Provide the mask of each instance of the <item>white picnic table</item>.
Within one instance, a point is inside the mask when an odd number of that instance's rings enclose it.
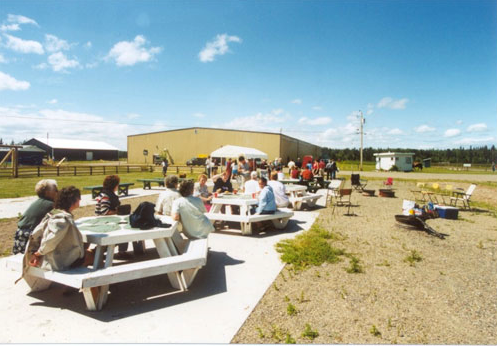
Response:
[[[242,234],[247,235],[252,234],[252,223],[269,220],[277,229],[281,229],[285,228],[288,222],[289,218],[293,216],[293,212],[288,210],[279,209],[273,214],[264,214],[260,215],[254,214],[250,214],[251,207],[258,204],[258,200],[250,195],[225,193],[213,198],[211,202],[212,206],[210,210],[206,215],[212,222],[219,220],[224,221],[239,222]],[[239,214],[234,214],[233,211],[232,206],[239,206]]]
[[[207,252],[207,239],[184,240],[176,231],[178,223],[168,216],[158,216],[164,225],[145,230],[129,226],[129,216],[96,216],[80,218],[75,222],[83,237],[83,241],[96,245],[95,258],[92,268],[84,267],[78,267],[60,271],[52,271],[37,267],[30,267],[24,275],[24,279],[30,287],[32,292],[47,289],[53,281],[82,290],[88,310],[100,310],[107,300],[108,289],[111,284],[163,274],[167,274],[172,286],[183,291],[190,286],[199,269],[206,264]],[[114,262],[114,249],[117,244],[128,242],[151,240],[155,243],[159,259],[150,259],[136,257],[130,262],[118,264]],[[22,253],[9,258],[8,266],[12,269],[18,271],[22,270]],[[104,251],[106,253],[105,260],[102,265]]]
[[[94,270],[102,267],[101,265],[103,254],[106,250],[106,257],[102,268],[107,268],[113,265],[115,246],[121,243],[127,243],[152,239],[156,247],[159,257],[163,258],[178,255],[178,253],[172,239],[174,233],[177,229],[178,222],[167,216],[161,216],[161,221],[170,225],[169,227],[156,227],[146,230],[142,230],[138,228],[132,228],[129,224],[129,216],[119,216],[100,216],[84,217],[75,221],[83,237],[83,241],[96,245],[95,257],[93,267]],[[172,286],[177,289],[182,288],[180,275],[178,271],[174,273],[168,273],[168,277]],[[106,302],[109,284],[101,287],[96,304],[101,307]],[[92,294],[84,292],[85,296]],[[118,221],[117,223],[111,221]]]
[[[289,185],[285,185],[285,190],[293,207],[293,210],[299,210],[302,208],[302,204],[305,202],[309,207],[313,207],[321,196],[321,195],[317,194],[307,193],[307,187],[302,185],[287,184]]]

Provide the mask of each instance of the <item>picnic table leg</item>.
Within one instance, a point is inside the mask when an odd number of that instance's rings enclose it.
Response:
[[[308,207],[312,207],[311,208],[315,206],[317,201],[317,199],[309,199],[311,200],[307,200],[307,203]]]
[[[169,257],[172,255],[164,238],[153,239],[158,253],[161,258]],[[176,289],[179,289],[183,291],[185,290],[185,287],[182,279],[180,276],[179,272],[175,272],[173,273],[169,273],[167,274],[172,287]]]
[[[23,277],[25,281],[28,285],[30,288],[30,292],[36,292],[45,290],[49,288],[52,282],[48,280],[29,275],[30,274],[25,274]]]
[[[241,229],[242,235],[251,235],[252,233],[252,223],[248,222],[241,222]]]
[[[197,273],[200,268],[195,268],[191,269],[183,270],[181,274],[185,287],[188,288],[191,284],[196,276]]]
[[[290,218],[284,218],[280,219],[276,219],[272,220],[272,222],[275,228],[278,229],[284,229],[288,223],[289,219]]]

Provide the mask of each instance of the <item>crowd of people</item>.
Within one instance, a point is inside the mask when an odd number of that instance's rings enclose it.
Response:
[[[259,172],[255,160],[246,160],[242,155],[237,158],[227,160],[225,170],[221,173],[213,176],[209,166],[206,174],[201,174],[196,182],[184,179],[181,183],[176,175],[167,175],[167,160],[162,165],[165,178],[165,190],[159,194],[155,206],[155,213],[159,215],[167,215],[180,222],[183,234],[189,238],[204,238],[215,229],[204,213],[210,211],[212,200],[215,194],[239,192],[250,195],[258,200],[258,204],[251,210],[252,214],[273,214],[279,207],[287,207],[289,203],[284,184],[278,180],[284,167],[280,157],[269,163],[265,160],[259,164]],[[36,184],[35,189],[38,199],[32,203],[19,220],[14,237],[13,254],[25,253],[26,263],[32,266],[40,266],[56,270],[61,270],[77,266],[85,266],[92,263],[93,251],[83,244],[82,236],[75,223],[72,212],[79,207],[81,196],[80,191],[72,185],[59,190],[55,180],[43,179]],[[288,173],[291,178],[310,181],[315,175],[335,179],[338,168],[334,159],[326,163],[322,160],[316,160],[303,167],[301,160],[288,160]],[[121,204],[117,194],[120,178],[116,174],[105,177],[102,190],[97,197],[94,212],[96,216],[113,215],[118,214]],[[127,258],[128,243],[118,244],[117,258]],[[141,243],[133,243],[135,253],[144,252]],[[208,190],[207,182],[210,175],[214,185],[212,192]],[[236,180],[238,189],[233,188],[232,180]]]

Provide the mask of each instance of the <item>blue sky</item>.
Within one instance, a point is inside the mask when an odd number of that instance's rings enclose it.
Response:
[[[126,135],[195,126],[279,132],[330,148],[360,147],[358,113],[360,109],[366,119],[364,145],[373,147],[444,148],[490,145],[497,143],[497,2],[480,0],[454,1],[332,1],[43,1],[3,0],[0,7],[0,138],[7,142],[39,137],[68,138],[105,141],[126,150]]]

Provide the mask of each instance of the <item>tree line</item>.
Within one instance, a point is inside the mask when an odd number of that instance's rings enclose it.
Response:
[[[395,148],[376,148],[368,147],[363,149],[363,161],[375,161],[374,153],[393,152],[414,153],[414,161],[421,161],[424,159],[431,158],[432,163],[453,163],[490,164],[497,161],[497,152],[494,144],[490,147],[486,146],[477,147],[446,149],[417,149]],[[322,157],[326,158],[335,159],[342,161],[360,161],[360,150],[355,148],[335,149],[324,147],[322,149]]]

